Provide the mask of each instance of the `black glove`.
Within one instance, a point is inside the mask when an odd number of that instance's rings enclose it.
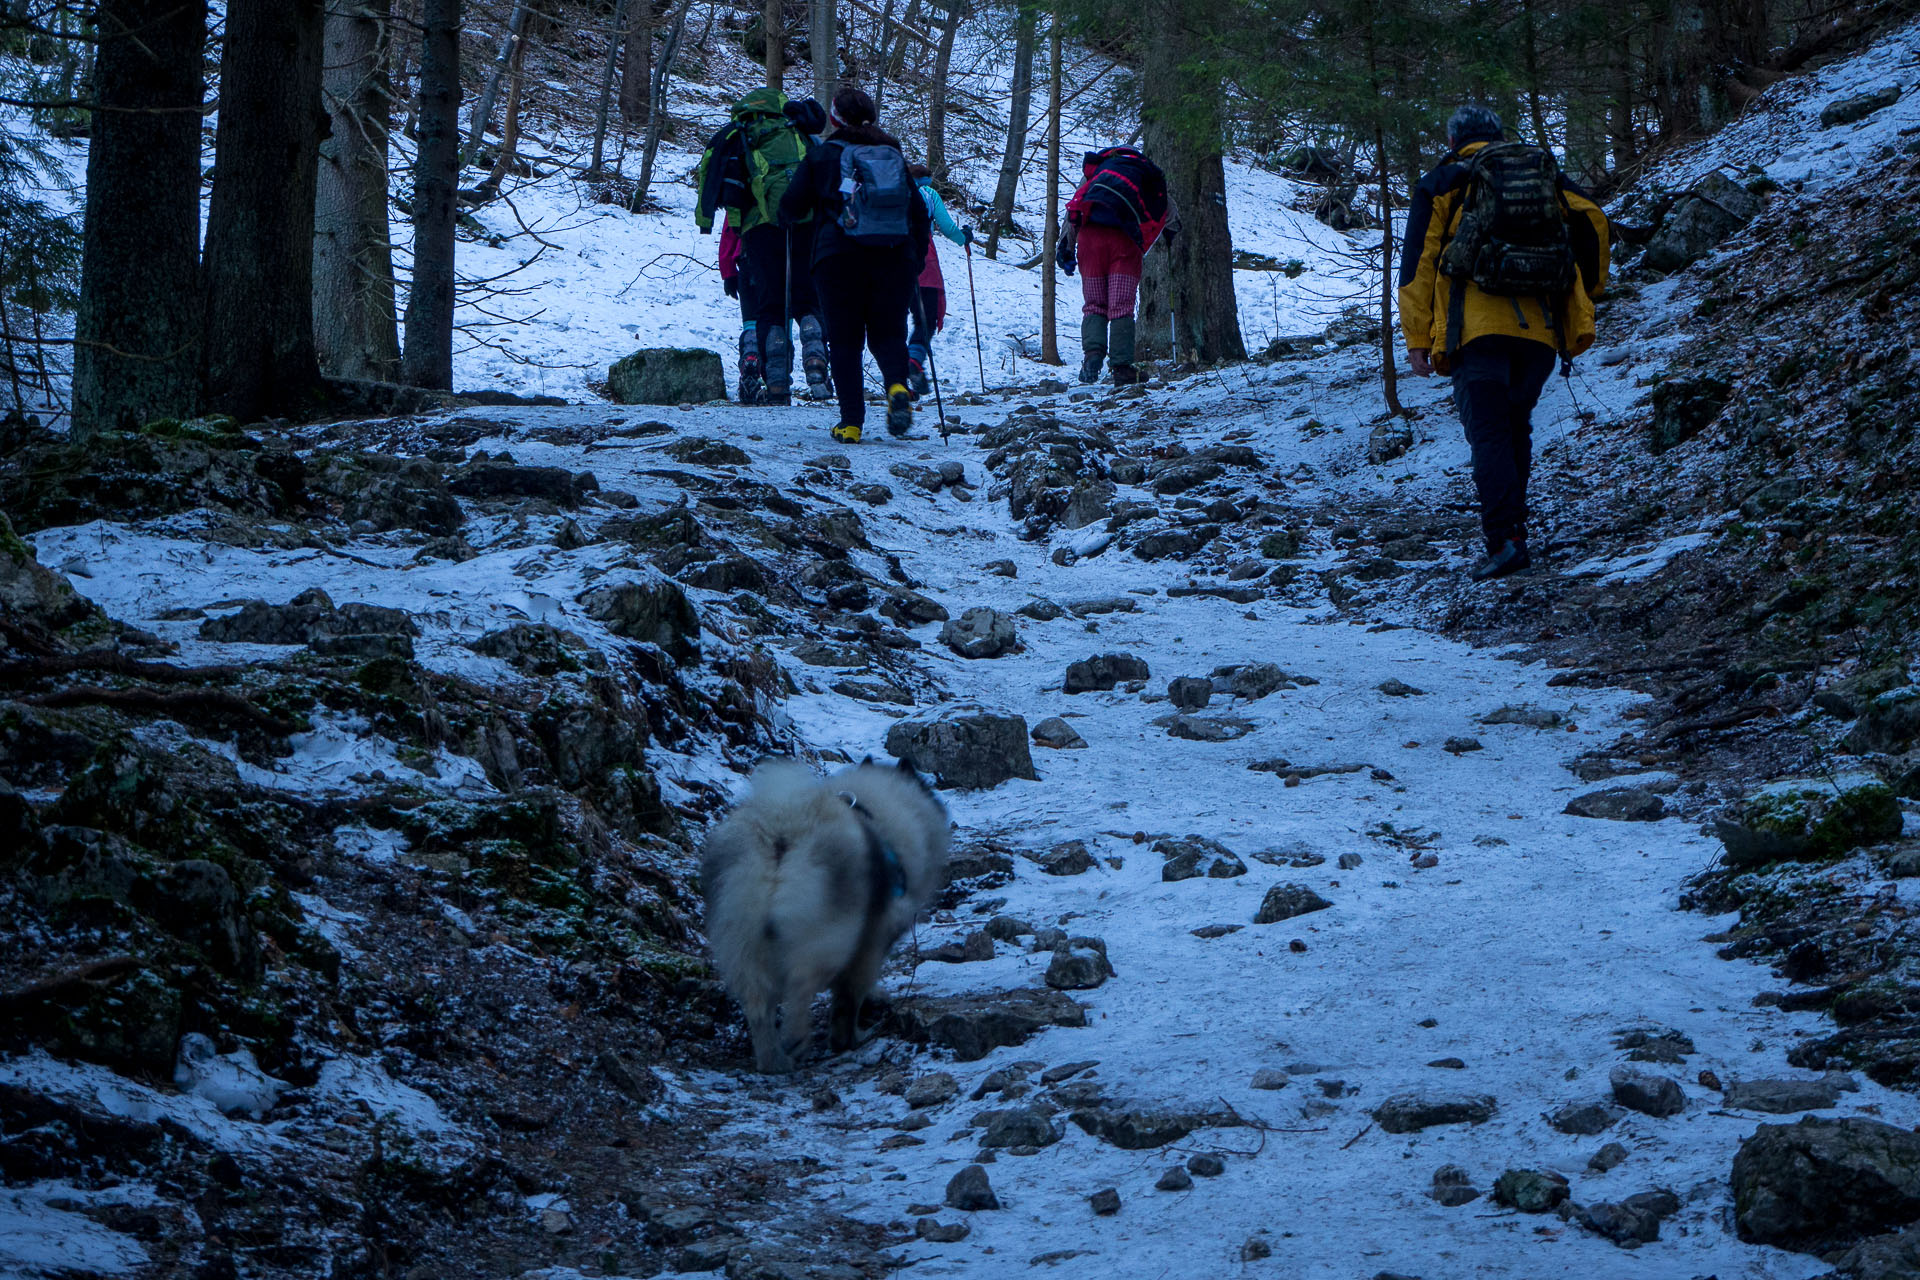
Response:
[[[726,278],[723,282],[723,291],[728,298],[739,298],[739,280],[737,275]]]
[[[1077,262],[1075,255],[1071,247],[1063,241],[1058,247],[1056,253],[1056,262],[1060,270],[1068,277],[1072,277],[1075,273]]]
[[[966,226],[961,229],[962,231],[963,245],[970,247],[975,242],[975,232],[973,226]]]

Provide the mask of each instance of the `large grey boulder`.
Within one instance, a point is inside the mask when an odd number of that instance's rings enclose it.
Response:
[[[0,617],[9,617],[50,629],[56,629],[84,619],[93,613],[94,606],[76,593],[67,579],[39,565],[32,548],[16,535],[5,513],[0,511]]]
[[[1670,1077],[1622,1065],[1614,1068],[1609,1076],[1614,1101],[1634,1111],[1659,1119],[1678,1114],[1686,1108],[1686,1096],[1678,1082]]]
[[[703,403],[727,398],[723,365],[719,353],[702,349],[647,348],[623,358],[610,366],[607,383],[609,399],[622,404],[664,404]]]
[[[950,620],[943,626],[939,637],[942,643],[959,656],[972,659],[996,658],[1017,647],[1017,632],[1012,618],[991,608],[975,607],[966,610],[959,619]]]
[[[914,998],[897,1003],[892,1014],[904,1038],[915,1044],[929,1044],[951,1050],[958,1061],[977,1061],[998,1047],[1018,1045],[1048,1026],[1086,1026],[1086,1009],[1060,991],[1029,987],[1006,992],[964,996]]]
[[[1896,103],[1903,94],[1898,84],[1837,100],[1821,110],[1820,121],[1824,129],[1855,123]]]
[[[1729,1083],[1722,1102],[1727,1109],[1755,1110],[1773,1114],[1787,1114],[1832,1108],[1836,1105],[1842,1092],[1857,1085],[1843,1074],[1815,1080],[1774,1079],[1736,1080]]]
[[[1861,1118],[1831,1119],[1806,1118],[1793,1125],[1762,1125],[1741,1146],[1731,1167],[1736,1226],[1741,1240],[1807,1252],[1821,1251],[1920,1220],[1920,1135],[1892,1125]]]
[[[1710,173],[1679,199],[1648,245],[1644,259],[1646,266],[1666,273],[1677,270],[1701,258],[1750,222],[1761,211],[1762,199],[1720,173]]]
[[[1489,1120],[1497,1110],[1496,1100],[1489,1095],[1445,1091],[1423,1092],[1398,1094],[1388,1098],[1371,1113],[1384,1132],[1392,1134],[1414,1133],[1433,1126],[1465,1123],[1478,1124]]]
[[[1920,688],[1903,687],[1883,692],[1866,703],[1856,724],[1842,743],[1843,749],[1854,753],[1902,751],[1920,737]]]
[[[968,789],[992,788],[1012,778],[1039,780],[1032,761],[1026,720],[1017,714],[993,710],[974,704],[962,704],[939,710],[928,717],[897,721],[886,734],[885,750],[917,770],[934,776],[941,787]]]
[[[1569,801],[1564,810],[1567,815],[1617,821],[1655,821],[1665,816],[1665,803],[1658,794],[1635,787],[1607,787],[1579,795]]]

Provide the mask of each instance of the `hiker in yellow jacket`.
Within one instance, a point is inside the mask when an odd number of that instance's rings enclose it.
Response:
[[[1594,342],[1594,299],[1604,288],[1609,264],[1607,218],[1595,202],[1561,173],[1542,149],[1505,143],[1501,120],[1485,107],[1464,106],[1454,113],[1448,124],[1449,154],[1416,185],[1411,201],[1400,272],[1399,309],[1412,372],[1451,374],[1455,402],[1471,446],[1487,554],[1470,572],[1477,582],[1528,568],[1526,489],[1532,461],[1531,414],[1558,357],[1568,364]]]

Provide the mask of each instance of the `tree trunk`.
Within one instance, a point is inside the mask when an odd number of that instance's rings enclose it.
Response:
[[[491,72],[471,117],[469,138],[459,160],[461,169],[472,163],[481,143],[502,83],[528,17],[528,0],[516,0]]]
[[[1380,321],[1381,329],[1380,342],[1383,391],[1388,413],[1403,417],[1405,412],[1398,398],[1394,316],[1395,278],[1394,241],[1388,153],[1383,126],[1376,122],[1374,133],[1376,158],[1379,168],[1379,200],[1381,227]]]
[[[948,88],[951,59],[964,0],[946,0],[949,5],[936,51],[930,94],[927,153],[929,167],[936,181],[944,184],[948,178],[948,164],[945,145],[945,128],[948,105]]]
[[[830,102],[838,87],[839,72],[837,46],[837,23],[836,0],[810,0],[809,41],[814,84],[813,91],[815,99],[824,105]]]
[[[1620,168],[1632,163],[1638,157],[1633,125],[1634,80],[1631,35],[1623,32],[1612,48],[1612,70],[1614,77],[1614,87],[1610,102],[1610,132],[1614,167]]]
[[[784,77],[786,32],[782,0],[765,0],[763,11],[763,33],[765,37],[765,70],[767,87],[778,89],[782,87]]]
[[[517,42],[508,70],[509,86],[503,121],[502,138],[488,176],[480,185],[479,191],[488,200],[497,197],[500,185],[510,168],[517,153],[520,107],[523,94],[526,50],[531,38],[531,29],[523,31]]]
[[[332,10],[325,20],[324,97],[331,119],[330,136],[321,144],[313,253],[315,341],[322,368],[336,377],[389,381],[398,374],[399,350],[388,214],[388,134],[392,95],[388,57],[392,29],[390,0],[361,0]]]
[[[609,121],[616,64],[620,57],[623,32],[627,30],[628,0],[617,0],[609,29],[609,50],[603,71],[597,100],[591,162],[583,178],[591,180],[600,178],[604,172],[604,147]],[[643,5],[651,0],[642,0]]]
[[[1168,333],[1170,318],[1177,330],[1176,360],[1205,363],[1246,358],[1238,318],[1232,271],[1232,247],[1225,199],[1220,84],[1196,84],[1189,64],[1191,41],[1181,0],[1148,0],[1143,15],[1143,148],[1165,171],[1171,201],[1180,218],[1179,235],[1164,239],[1163,267],[1149,270],[1143,284],[1138,330],[1143,353],[1152,353]]]
[[[1523,0],[1522,12],[1524,69],[1527,79],[1527,99],[1534,140],[1537,144],[1551,149],[1552,143],[1548,134],[1541,103],[1540,80],[1534,0]]]
[[[246,420],[305,408],[320,382],[313,323],[313,255],[319,143],[328,121],[321,102],[324,0],[230,0],[221,70],[221,109],[202,272],[205,289],[204,351],[206,407]]]
[[[654,17],[652,0],[621,0],[627,7],[620,100],[621,120],[629,126],[648,121],[653,61],[653,39]]]
[[[631,207],[635,213],[645,209],[658,149],[667,119],[667,88],[672,67],[678,52],[692,0],[683,0],[666,37],[654,71],[649,112],[649,122],[646,136],[640,176]]]
[[[446,390],[452,388],[452,331],[455,296],[455,189],[459,167],[458,117],[460,102],[458,37],[461,20],[461,0],[423,0],[423,43],[420,76],[420,138],[415,162],[413,219],[415,230],[413,275],[406,309],[402,380],[414,386]]]
[[[1062,363],[1058,348],[1057,327],[1057,272],[1054,260],[1058,234],[1061,120],[1062,42],[1058,14],[1050,24],[1049,51],[1049,81],[1046,220],[1043,235],[1042,260],[1042,363],[1058,365]]]
[[[996,258],[1001,234],[1012,226],[1012,214],[1027,141],[1033,62],[1037,32],[1037,9],[1024,5],[1016,17],[1016,42],[1015,63],[1010,89],[1009,125],[1001,169],[989,218],[989,233],[985,249],[987,258]]]
[[[96,18],[99,104],[92,118],[73,380],[73,433],[81,440],[99,430],[139,425],[159,417],[189,417],[196,407],[198,372],[201,122],[207,18],[206,0],[102,0]]]

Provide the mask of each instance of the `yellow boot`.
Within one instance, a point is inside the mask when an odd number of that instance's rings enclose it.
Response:
[[[835,441],[843,443],[856,444],[861,441],[862,429],[860,425],[843,423],[833,428],[830,434]]]
[[[896,383],[888,387],[887,427],[890,434],[897,437],[905,435],[912,427],[913,413],[911,394],[905,385]]]

